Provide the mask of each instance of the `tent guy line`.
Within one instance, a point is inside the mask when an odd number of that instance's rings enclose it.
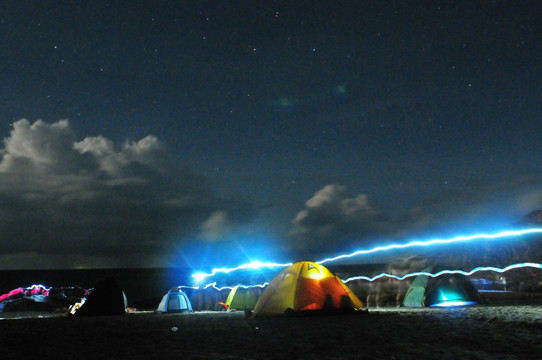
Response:
[[[440,245],[461,242],[466,242],[483,239],[488,240],[492,240],[496,239],[521,236],[539,233],[542,233],[542,228],[529,228],[531,229],[513,230],[509,230],[491,234],[479,234],[464,236],[459,236],[448,239],[435,239],[424,241],[416,240],[403,244],[392,244],[385,246],[380,246],[366,250],[359,250],[349,254],[345,254],[315,262],[321,264],[347,258],[363,255],[386,251],[401,249],[418,246],[425,246]],[[209,277],[211,277],[219,273],[228,273],[239,270],[246,269],[258,269],[266,267],[285,267],[290,266],[294,263],[281,264],[277,263],[253,261],[253,262],[232,268],[215,268],[209,273],[194,273],[192,276],[195,280],[198,283]]]

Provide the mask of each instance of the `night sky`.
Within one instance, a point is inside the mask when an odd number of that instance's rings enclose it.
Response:
[[[524,214],[542,208],[542,2],[536,1],[19,1],[4,2],[0,7],[0,217],[0,269],[95,267],[230,266],[254,260],[267,261],[315,260],[372,245],[501,230],[515,224]]]

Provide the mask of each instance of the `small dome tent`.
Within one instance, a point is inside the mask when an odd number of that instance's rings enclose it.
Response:
[[[97,283],[86,299],[78,309],[74,309],[74,315],[79,316],[113,315],[121,315],[127,313],[127,299],[125,294],[115,280],[108,278]]]
[[[453,274],[437,276],[435,278],[424,275],[419,275],[415,278],[407,292],[403,301],[404,307],[422,307],[426,306],[437,307],[458,306],[473,305],[481,303],[480,297],[477,291],[464,275]],[[432,268],[428,268],[423,271],[428,273]]]
[[[192,312],[192,308],[191,303],[186,293],[182,291],[180,287],[173,287],[168,293],[164,295],[156,311],[159,312]]]
[[[225,303],[228,309],[254,309],[262,290],[262,287],[246,287],[239,285],[235,285],[229,294]]]
[[[349,311],[362,309],[363,304],[341,280],[322,265],[312,262],[305,261],[293,264],[279,273],[270,283],[260,297],[254,309],[253,316],[277,315],[294,312],[315,311]]]

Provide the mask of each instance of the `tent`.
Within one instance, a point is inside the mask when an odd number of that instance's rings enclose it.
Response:
[[[254,309],[253,316],[274,315],[297,312],[314,311],[348,311],[361,309],[363,304],[341,280],[322,265],[312,262],[305,261],[293,264],[279,273],[271,282],[260,297]]]
[[[191,303],[186,293],[182,291],[180,287],[173,287],[168,293],[164,295],[156,311],[161,312],[192,312],[192,308]]]
[[[407,307],[419,307],[430,306],[437,307],[460,306],[480,304],[481,300],[477,291],[464,275],[453,274],[448,275],[442,275],[434,278],[426,275],[421,275],[417,276],[408,290],[403,301],[403,305]],[[429,272],[430,268],[423,271]]]
[[[235,285],[229,294],[225,303],[228,309],[254,309],[255,306],[261,293],[261,287],[246,287],[239,285]]]
[[[118,315],[125,314],[127,310],[127,299],[125,293],[113,279],[109,278],[97,283],[86,299],[79,307],[74,309],[74,314],[80,316],[109,315]]]
[[[226,289],[219,289],[214,286],[208,285],[204,287],[193,288],[189,287],[183,289],[183,291],[187,294],[191,304],[194,311],[207,311],[224,310],[224,307],[222,303],[226,301],[228,295],[230,290]]]

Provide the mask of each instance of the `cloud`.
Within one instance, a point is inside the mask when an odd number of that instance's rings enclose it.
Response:
[[[450,232],[474,232],[489,229],[500,229],[514,226],[523,215],[542,207],[542,195],[540,179],[532,178],[518,178],[489,184],[468,184],[468,186],[458,186],[442,193],[424,198],[414,205],[402,219],[411,232],[423,230],[430,231],[436,234]]]
[[[293,226],[284,250],[299,258],[319,259],[328,256],[394,242],[406,242],[416,239],[453,236],[481,232],[490,232],[494,229],[504,229],[514,225],[521,216],[537,208],[535,204],[540,204],[541,192],[535,187],[530,191],[523,191],[510,192],[511,187],[503,186],[491,192],[476,191],[477,189],[458,189],[441,194],[437,197],[428,197],[404,209],[383,211],[365,194],[352,195],[343,185],[330,184],[317,191],[305,204],[305,208],[298,212],[292,221]],[[416,249],[388,254],[392,256],[408,256],[417,254]],[[371,256],[371,261],[389,261],[385,253]]]
[[[526,192],[519,197],[518,202],[518,206],[521,210],[525,214],[532,211],[542,209],[542,188],[538,188]]]
[[[298,213],[292,221],[294,227],[291,234],[294,240],[294,247],[301,249],[313,249],[334,248],[346,241],[359,240],[384,229],[387,224],[385,215],[373,204],[369,200],[368,195],[362,194],[354,196],[350,194],[344,186],[336,184],[330,184],[315,193],[313,197],[307,201],[303,210]]]
[[[225,235],[229,235],[232,229],[232,223],[228,216],[227,212],[223,211],[216,211],[211,214],[208,219],[201,223],[200,228],[200,233],[202,238],[212,241],[219,241],[224,238]]]
[[[220,231],[231,231],[237,222],[227,219],[249,219],[244,203],[216,197],[206,180],[189,169],[172,162],[165,146],[154,135],[117,145],[103,136],[87,137],[79,142],[67,119],[50,124],[38,120],[32,124],[25,119],[14,123],[10,136],[4,140],[4,149],[0,149],[0,256],[12,259],[30,259],[28,254],[55,259],[50,267],[74,266],[72,262],[59,260],[65,258],[110,259],[113,265],[115,259],[136,259],[140,266],[146,258],[155,265],[157,257],[181,246],[186,239],[214,240],[220,236]],[[20,267],[32,267],[32,264],[19,264]]]

